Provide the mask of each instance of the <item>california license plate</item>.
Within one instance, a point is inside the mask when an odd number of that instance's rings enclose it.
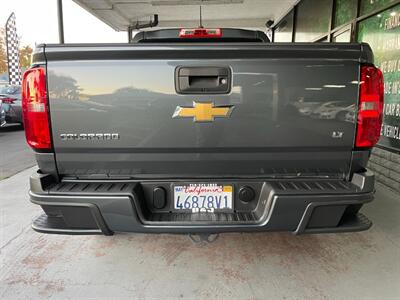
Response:
[[[210,184],[206,184],[198,184],[176,185],[174,187],[174,208],[177,210],[190,210],[195,213],[196,212],[232,211],[233,207],[233,203],[232,199],[233,195],[233,185]]]

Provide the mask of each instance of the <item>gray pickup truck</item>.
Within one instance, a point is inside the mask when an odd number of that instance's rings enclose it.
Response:
[[[331,44],[321,43],[271,44],[263,32],[238,29],[172,29],[147,31],[137,35],[130,44],[44,44],[37,47],[33,57],[33,65],[23,76],[23,110],[27,141],[35,152],[39,170],[30,177],[30,200],[44,209],[44,214],[33,222],[33,230],[46,233],[87,234],[123,232],[210,233],[241,231],[289,231],[297,234],[359,231],[368,229],[372,223],[358,211],[364,204],[373,200],[375,176],[366,168],[371,149],[379,139],[382,118],[383,96],[383,75],[373,64],[373,55],[368,44]]]

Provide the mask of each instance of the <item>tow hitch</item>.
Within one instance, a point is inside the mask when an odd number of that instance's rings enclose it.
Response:
[[[193,243],[197,245],[202,245],[209,244],[214,242],[218,239],[219,235],[220,234],[189,234],[188,236]]]

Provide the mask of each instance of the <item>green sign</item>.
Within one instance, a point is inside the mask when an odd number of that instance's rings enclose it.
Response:
[[[335,5],[336,10],[334,22],[334,27],[336,27],[346,23],[352,20],[357,17],[357,6],[358,0],[336,0]]]
[[[360,2],[361,6],[360,9],[361,15],[365,15],[374,11],[378,9],[381,9],[388,5],[393,4],[399,0],[361,0]]]
[[[383,72],[385,83],[385,92],[384,119],[381,132],[381,137],[378,144],[386,147],[390,149],[400,150],[400,5],[371,17],[359,23],[358,36],[358,41],[368,43],[373,50],[375,63]]]

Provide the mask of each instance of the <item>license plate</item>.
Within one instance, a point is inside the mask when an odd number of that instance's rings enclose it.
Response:
[[[231,211],[233,208],[233,200],[232,202],[233,189],[232,185],[208,184],[189,184],[185,185],[178,185],[174,186],[174,208],[177,210],[190,210],[193,212],[203,212],[226,211]]]

